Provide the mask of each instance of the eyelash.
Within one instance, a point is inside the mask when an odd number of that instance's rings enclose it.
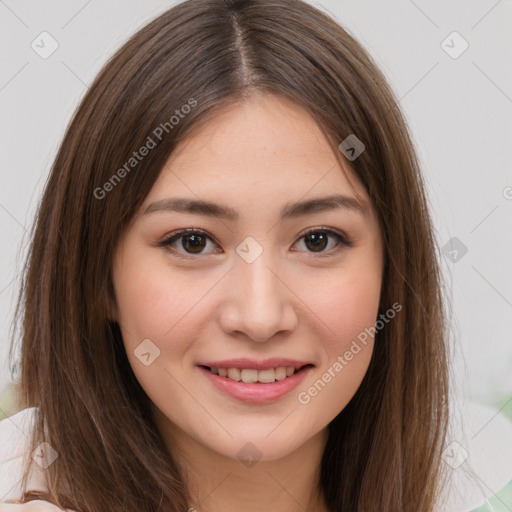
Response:
[[[203,230],[195,228],[187,228],[175,232],[168,236],[163,240],[157,243],[156,246],[163,247],[168,251],[184,259],[190,259],[201,255],[202,253],[193,254],[191,253],[185,253],[171,247],[171,244],[182,236],[187,235],[196,234],[201,235],[216,243],[214,239]],[[347,247],[351,247],[355,244],[346,238],[345,236],[330,228],[324,227],[317,227],[309,230],[301,235],[298,240],[300,240],[314,233],[322,233],[335,238],[338,242],[337,246],[329,251],[316,253],[308,251],[314,257],[323,257],[332,255]],[[213,253],[205,253],[209,255]]]

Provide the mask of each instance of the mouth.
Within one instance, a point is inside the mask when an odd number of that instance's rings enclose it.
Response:
[[[230,368],[200,365],[200,367],[210,371],[211,373],[237,382],[270,384],[275,382],[284,380],[306,368],[313,367],[312,363],[295,366],[281,366],[264,369],[245,368],[231,367]]]
[[[315,368],[314,364],[289,360],[273,359],[257,362],[253,360],[237,359],[238,360],[221,361],[196,365],[200,372],[213,387],[224,396],[249,404],[265,404],[272,403],[287,395],[300,384],[311,370]]]

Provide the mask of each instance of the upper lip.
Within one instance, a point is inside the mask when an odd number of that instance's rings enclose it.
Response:
[[[312,363],[285,358],[269,358],[261,360],[246,358],[238,358],[234,359],[215,361],[209,361],[198,363],[198,366],[202,366],[220,368],[230,368],[247,369],[264,370],[281,367],[291,367],[300,368],[307,365],[312,365]]]

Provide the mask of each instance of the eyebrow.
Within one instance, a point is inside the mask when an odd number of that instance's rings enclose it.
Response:
[[[354,197],[339,195],[331,195],[324,197],[311,199],[298,202],[285,204],[280,213],[280,220],[284,220],[322,212],[341,209],[359,214],[366,217],[368,204]],[[207,201],[201,200],[182,198],[166,198],[150,204],[143,213],[144,215],[156,212],[173,212],[197,214],[207,216],[233,221],[239,220],[239,216],[238,212],[232,208]]]

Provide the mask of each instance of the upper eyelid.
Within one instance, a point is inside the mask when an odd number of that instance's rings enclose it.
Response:
[[[178,238],[184,236],[188,234],[194,234],[196,233],[204,236],[208,238],[214,242],[219,245],[218,241],[212,235],[205,231],[199,228],[183,228],[185,229],[178,230],[165,236],[160,243],[164,243],[174,238]]]

